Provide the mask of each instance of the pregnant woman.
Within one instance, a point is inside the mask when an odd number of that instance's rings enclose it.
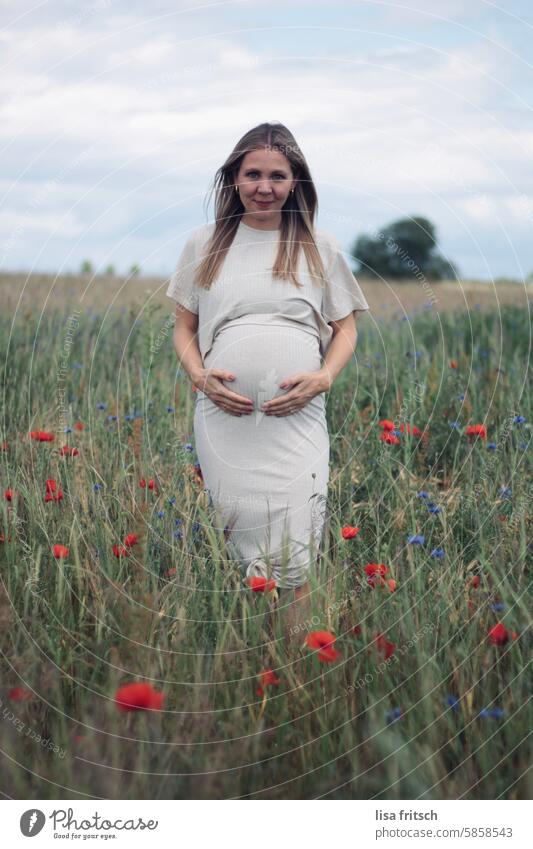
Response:
[[[245,576],[271,578],[282,591],[288,634],[292,623],[302,622],[308,609],[309,577],[316,563],[323,532],[329,473],[329,438],[325,413],[325,394],[353,354],[357,338],[355,314],[369,307],[334,237],[313,227],[318,199],[307,163],[291,132],[282,124],[264,123],[247,132],[215,175],[215,222],[196,228],[188,238],[166,293],[177,302],[174,343],[178,357],[197,390],[194,417],[196,450],[210,499],[226,532],[230,555],[243,569]]]

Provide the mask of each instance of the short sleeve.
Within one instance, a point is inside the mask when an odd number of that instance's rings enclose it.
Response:
[[[177,267],[171,276],[166,295],[174,300],[193,313],[198,314],[199,310],[199,287],[193,281],[196,265],[195,237],[192,234],[187,241],[178,260]]]
[[[357,281],[342,252],[340,245],[336,239],[330,236],[330,245],[332,254],[329,263],[327,277],[327,285],[323,291],[322,306],[322,313],[326,322],[339,320],[345,317],[355,310],[361,311],[368,310],[369,306]]]

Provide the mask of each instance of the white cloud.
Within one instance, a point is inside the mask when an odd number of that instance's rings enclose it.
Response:
[[[242,32],[225,25],[226,4],[147,21],[141,4],[55,4],[54,17],[26,16],[9,40],[3,32],[3,61],[11,70],[0,78],[0,144],[7,146],[15,189],[11,192],[3,221],[4,231],[15,225],[29,187],[35,192],[36,171],[51,178],[82,149],[91,148],[91,155],[62,179],[62,189],[43,204],[44,231],[56,220],[58,202],[66,212],[85,192],[92,200],[82,203],[68,227],[91,223],[96,209],[116,200],[119,208],[107,221],[115,238],[146,214],[145,196],[150,210],[171,205],[175,198],[204,193],[215,171],[244,131],[265,120],[280,120],[291,128],[311,163],[312,172],[331,209],[363,203],[373,215],[389,218],[388,206],[439,215],[439,205],[452,204],[467,226],[480,229],[480,236],[504,196],[506,212],[519,227],[519,203],[512,200],[513,193],[533,194],[529,163],[533,141],[523,113],[517,112],[514,92],[521,66],[481,37],[460,46],[452,41],[444,52],[424,45],[425,30],[412,29],[412,42],[392,38],[399,12],[377,3],[371,9],[387,22],[387,40],[358,49],[334,51],[338,37],[326,3],[305,4],[324,11],[323,51],[314,54],[307,30],[264,29],[258,36],[253,27],[257,3],[236,4]],[[460,3],[439,1],[431,6],[434,13],[461,16]],[[150,7],[150,18],[187,8],[185,4],[157,3]],[[100,227],[93,231],[95,252],[103,235]],[[370,4],[350,4],[361,16]],[[302,5],[288,0],[286,10]],[[145,189],[125,196],[144,183]]]

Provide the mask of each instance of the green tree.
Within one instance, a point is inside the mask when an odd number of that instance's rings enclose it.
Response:
[[[84,260],[81,264],[80,269],[80,273],[83,274],[93,274],[94,271],[93,266],[90,260]]]
[[[141,272],[140,266],[136,263],[134,263],[131,267],[129,271],[129,276],[133,277],[135,276],[139,276]]]
[[[400,219],[388,225],[374,237],[363,235],[356,240],[353,252],[359,264],[358,273],[391,278],[424,276],[433,279],[456,279],[458,275],[455,266],[437,252],[437,240],[435,226],[425,217],[416,217]]]

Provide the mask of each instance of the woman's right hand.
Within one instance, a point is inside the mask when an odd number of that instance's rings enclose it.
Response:
[[[253,413],[253,401],[226,388],[223,381],[230,381],[234,379],[236,375],[223,369],[209,368],[204,368],[199,374],[194,376],[193,382],[196,387],[201,391],[218,407],[232,415],[238,416]]]

